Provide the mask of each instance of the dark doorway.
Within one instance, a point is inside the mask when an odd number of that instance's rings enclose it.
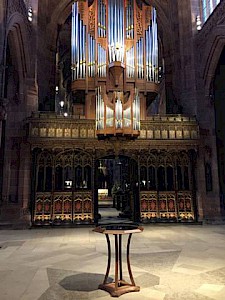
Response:
[[[95,175],[96,173],[95,188],[95,199],[96,222],[100,224],[111,223],[129,222],[138,221],[140,208],[139,204],[138,169],[136,161],[126,156],[110,156],[97,159]]]

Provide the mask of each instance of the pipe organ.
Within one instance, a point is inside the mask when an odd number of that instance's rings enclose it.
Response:
[[[157,95],[159,88],[159,72],[161,61],[159,54],[157,22],[157,16],[156,9],[142,1],[130,0],[104,0],[84,1],[78,0],[72,4],[72,45],[71,49],[72,71],[72,93],[81,90],[85,91],[85,118],[96,118],[96,123],[97,135],[125,135],[138,136],[140,127],[140,119],[145,119],[146,102],[145,99],[147,93],[153,93]],[[95,106],[95,115],[90,108]]]
[[[97,87],[96,104],[96,130],[99,135],[127,135],[135,137],[139,135],[140,125],[140,100],[137,88],[133,93],[131,93],[128,99],[125,99],[123,92],[114,92],[112,100],[107,97],[101,87]]]

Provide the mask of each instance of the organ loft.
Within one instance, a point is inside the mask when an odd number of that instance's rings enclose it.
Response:
[[[72,80],[71,89],[74,94],[82,91],[85,96],[85,117],[88,119],[96,119],[96,132],[98,136],[117,135],[125,135],[138,136],[140,129],[140,119],[146,119],[146,98],[154,99],[159,91],[159,86],[163,71],[162,68],[163,60],[160,54],[160,42],[158,41],[157,20],[157,13],[154,7],[133,1],[94,1],[90,2],[76,1],[72,7],[72,37],[71,41],[72,45],[71,53],[72,69]],[[73,108],[76,109],[76,103]]]

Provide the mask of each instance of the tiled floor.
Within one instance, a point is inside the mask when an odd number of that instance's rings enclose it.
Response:
[[[104,235],[92,232],[92,227],[88,228],[54,229],[10,230],[0,230],[0,300],[14,300],[18,299],[27,300],[65,300],[99,299],[103,300],[112,299],[107,292],[96,289],[103,279],[107,261],[107,249]],[[119,299],[126,300],[189,300],[196,299],[207,300],[212,299],[225,300],[225,226],[175,225],[145,225],[143,233],[133,235],[131,246],[131,264],[136,283],[141,286],[141,291],[124,295]],[[113,265],[109,276],[113,278]],[[124,252],[126,242],[124,238],[123,248]],[[125,271],[125,280],[128,275]]]

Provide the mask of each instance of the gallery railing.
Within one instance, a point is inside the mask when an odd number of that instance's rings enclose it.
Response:
[[[71,140],[76,139],[97,139],[95,120],[75,119],[72,117],[65,117],[53,114],[45,113],[35,113],[27,120],[28,124],[28,135],[31,140],[36,141],[39,139],[62,139],[64,140],[69,139]],[[148,117],[147,120],[141,120],[140,135],[137,140],[180,140],[178,141],[187,140],[194,142],[199,139],[199,129],[197,121],[194,117],[187,117],[179,115],[153,115],[155,116]]]

